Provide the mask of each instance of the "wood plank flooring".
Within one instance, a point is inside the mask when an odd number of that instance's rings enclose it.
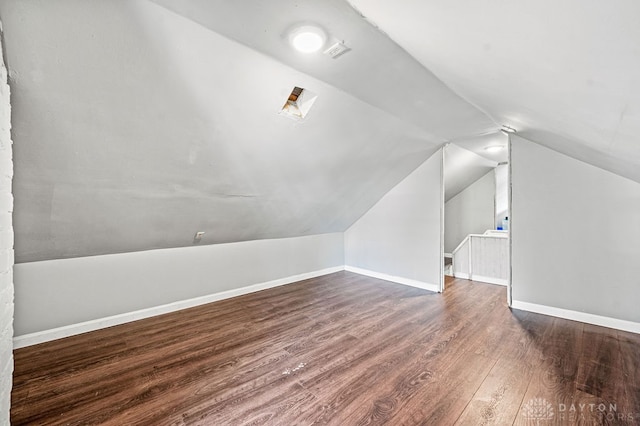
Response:
[[[366,425],[379,425],[640,424],[640,336],[506,308],[506,288],[450,278],[442,295],[346,272],[342,272],[15,351],[15,368],[11,418],[13,424],[59,425],[97,424],[120,425]]]

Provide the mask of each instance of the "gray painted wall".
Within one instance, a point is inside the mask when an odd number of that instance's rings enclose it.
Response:
[[[486,174],[454,197],[445,203],[445,218],[444,249],[446,253],[451,253],[468,234],[481,233],[489,229],[494,229],[495,174],[493,170]]]
[[[0,425],[9,425],[9,416],[13,366],[13,346],[12,342],[13,332],[14,291],[12,270],[13,264],[13,237],[12,214],[13,209],[12,186],[13,167],[12,158],[12,145],[10,131],[10,122],[11,110],[9,100],[10,96],[9,87],[7,83],[7,72],[4,63],[2,47],[0,42]]]
[[[636,322],[640,322],[640,210],[640,184],[630,180],[548,149],[515,135],[512,139],[511,159],[512,163],[512,280],[513,300],[543,305]]]
[[[15,315],[15,329],[18,336],[184,300],[310,272],[343,265],[343,233],[335,233],[294,238],[254,241],[194,247],[157,250],[131,253],[25,263],[15,265],[16,298]]]
[[[381,200],[345,232],[345,265],[439,286],[441,270],[441,206],[443,201],[442,186],[442,148],[432,156],[412,173],[384,196]]]

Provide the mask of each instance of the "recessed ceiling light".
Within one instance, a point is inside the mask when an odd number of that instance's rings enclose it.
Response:
[[[506,148],[505,147],[501,145],[491,145],[493,146],[484,147],[485,151],[492,153],[499,152]]]
[[[318,51],[324,47],[327,39],[326,33],[321,28],[311,25],[305,25],[294,28],[289,34],[289,41],[295,49],[303,53],[313,53]]]

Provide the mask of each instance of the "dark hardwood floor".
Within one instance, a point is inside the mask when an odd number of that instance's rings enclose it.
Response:
[[[322,424],[345,425],[383,424],[387,425],[640,424],[640,336],[506,308],[505,287],[450,279],[443,295],[343,272],[15,351],[15,372],[12,399],[12,424],[211,425],[301,425]]]

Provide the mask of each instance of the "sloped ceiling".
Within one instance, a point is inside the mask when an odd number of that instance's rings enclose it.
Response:
[[[294,236],[345,230],[391,188],[445,143],[492,134],[504,123],[516,127],[520,135],[571,156],[640,182],[640,30],[640,3],[634,0],[503,1],[333,0],[313,1],[143,0],[91,2],[80,0],[0,0],[13,107],[15,230],[16,261],[21,262],[192,245],[195,231],[206,231],[201,244]],[[287,31],[296,24],[310,21],[322,26],[333,40],[343,40],[353,50],[339,58],[294,53],[287,43]],[[318,99],[305,122],[295,122],[277,114],[294,85],[316,92]]]
[[[636,0],[564,0],[512,0],[506,1],[484,0],[449,1],[399,0],[393,2],[381,0],[349,0],[352,5],[455,91],[492,117],[495,122],[512,125],[524,137],[584,161],[640,182],[640,3]]]
[[[446,146],[444,160],[445,203],[457,195],[470,185],[475,182],[497,166],[498,162],[483,157],[467,149],[461,147],[456,144],[450,144]]]
[[[15,176],[14,180],[16,261],[22,262],[192,245],[195,231],[206,231],[202,244],[305,235],[345,230],[384,194],[447,141],[495,131],[498,125],[449,89],[429,71],[372,26],[343,1],[200,1],[156,3],[144,0],[97,2],[78,0],[2,0],[0,6],[12,91]],[[333,36],[345,40],[353,51],[336,60],[320,55],[300,57],[286,44],[286,29],[309,18],[321,25]],[[319,95],[305,122],[297,122],[277,114],[294,85],[303,87]]]
[[[460,139],[446,146],[444,160],[445,203],[463,190],[500,164],[508,162],[508,137],[503,131],[469,138]],[[487,151],[487,147],[503,147],[498,151]]]

